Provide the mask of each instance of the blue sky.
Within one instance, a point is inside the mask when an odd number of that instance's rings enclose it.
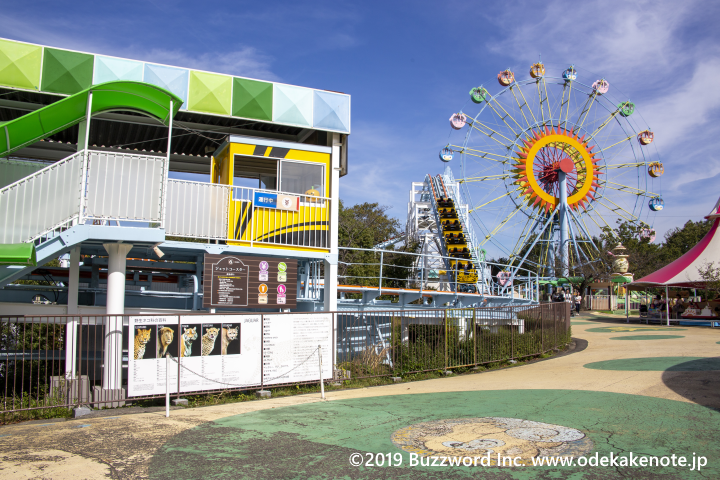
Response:
[[[632,99],[655,133],[657,146],[666,169],[661,186],[666,208],[654,221],[659,234],[690,219],[698,220],[708,213],[720,194],[720,160],[715,142],[719,132],[720,31],[715,27],[720,15],[720,3],[692,1],[617,1],[593,2],[545,1],[468,2],[450,1],[279,2],[209,1],[38,2],[4,0],[0,18],[4,37],[56,46],[345,92],[352,95],[352,134],[350,140],[350,174],[342,179],[341,196],[347,204],[373,200],[393,207],[389,213],[404,221],[410,183],[443,170],[437,154],[448,138],[448,117],[467,102],[469,88],[482,83],[490,85],[499,71],[509,67],[524,75],[540,54],[547,65],[576,65],[581,70],[599,72],[617,89]]]

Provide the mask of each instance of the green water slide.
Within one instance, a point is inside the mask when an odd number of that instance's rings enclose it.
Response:
[[[113,81],[96,85],[11,121],[0,123],[0,158],[5,156],[85,120],[88,112],[88,97],[92,91],[90,116],[110,111],[133,111],[153,117],[167,125],[172,117],[176,114],[183,102],[179,97],[164,89],[147,83],[130,81]]]

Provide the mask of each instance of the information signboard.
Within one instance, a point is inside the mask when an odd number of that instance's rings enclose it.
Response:
[[[323,358],[323,378],[332,378],[332,370],[331,341],[332,337],[332,314],[316,313],[315,314],[271,315],[263,315],[263,381],[264,385],[299,382],[317,380],[319,376],[319,360],[307,361],[309,357],[316,359],[317,355],[315,351],[321,345]]]
[[[271,309],[296,307],[297,281],[297,260],[284,258],[206,254],[203,281],[203,307],[208,308],[264,308]]]
[[[129,316],[129,329],[128,396],[164,395],[168,379],[171,393],[183,393],[211,390],[250,388],[256,386],[319,380],[319,361],[317,349],[321,346],[323,358],[323,379],[332,378],[332,313],[284,314],[258,314],[243,315]],[[175,359],[167,371],[167,352]]]
[[[170,392],[176,393],[178,389],[178,360],[186,369],[180,369],[180,392],[237,388],[241,385],[252,386],[260,384],[262,355],[261,346],[261,315],[197,315],[179,316],[129,316],[129,337],[128,396],[163,394],[166,390],[166,352],[177,361],[171,361],[169,373]]]

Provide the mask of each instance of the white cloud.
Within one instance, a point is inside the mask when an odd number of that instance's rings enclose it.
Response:
[[[720,174],[720,160],[710,145],[720,132],[718,124],[720,105],[720,91],[710,82],[720,76],[720,49],[715,40],[709,40],[696,29],[698,19],[708,15],[708,5],[697,1],[636,1],[610,0],[602,3],[554,1],[549,3],[538,13],[536,4],[530,4],[521,14],[517,8],[494,21],[513,25],[512,33],[506,37],[489,41],[488,48],[495,53],[509,56],[524,69],[536,60],[539,53],[547,63],[577,63],[581,75],[603,76],[609,80],[616,94],[634,99],[639,113],[655,133],[655,144],[665,165],[665,174],[658,186],[662,185],[666,204],[665,210],[656,216],[656,227],[660,234],[673,227],[684,223],[683,215],[696,217],[698,212],[705,214],[718,198],[706,189],[700,191],[691,188],[696,180]]]
[[[235,75],[266,80],[279,80],[278,76],[271,71],[272,58],[253,47],[245,47],[235,50],[220,52],[208,52],[195,55],[182,50],[174,50],[158,49],[144,50],[138,47],[131,47],[123,54],[131,58],[187,68],[191,68],[213,72]]]
[[[128,43],[124,37],[108,36],[100,36],[101,40],[90,34],[78,34],[77,26],[70,25],[63,19],[54,19],[54,23],[48,24],[29,22],[0,13],[0,23],[4,28],[1,36],[21,41],[37,43],[59,48],[65,48],[93,53],[158,63],[265,80],[277,81],[281,78],[271,70],[273,57],[254,47],[240,45],[222,50],[211,50],[212,45],[200,44],[199,53],[194,53],[178,48],[147,48],[140,43]]]

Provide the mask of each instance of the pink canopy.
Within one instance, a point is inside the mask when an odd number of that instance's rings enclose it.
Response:
[[[686,253],[675,261],[647,276],[628,284],[631,288],[635,286],[659,286],[696,287],[704,283],[699,274],[698,268],[714,261],[720,267],[720,234],[718,230],[720,225],[720,198],[711,212],[712,213],[704,218],[713,220],[713,224],[710,230],[702,240]]]

